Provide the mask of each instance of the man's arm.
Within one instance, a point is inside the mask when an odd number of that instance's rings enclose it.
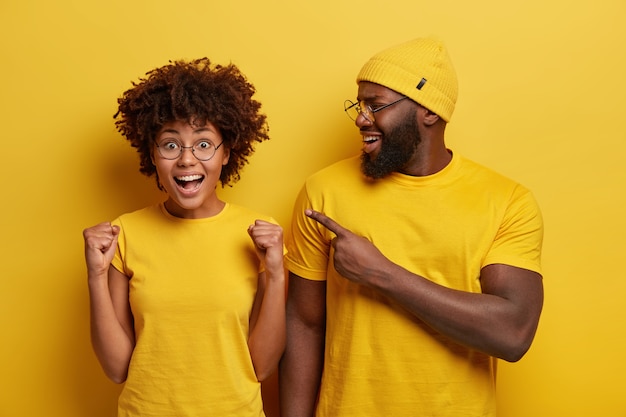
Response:
[[[280,401],[281,415],[291,417],[313,417],[322,373],[324,356],[326,308],[326,281],[311,281],[290,273],[287,304],[287,339],[286,348],[280,364]]]
[[[444,287],[393,264],[375,279],[364,276],[362,282],[375,288],[388,297],[394,300],[434,329],[458,343],[511,362],[521,359],[529,348],[536,332],[543,303],[543,292],[542,277],[535,272],[502,264],[495,264],[484,267],[481,272],[482,293],[470,293]]]
[[[323,214],[307,210],[307,215],[319,222],[338,236],[333,240],[335,269],[344,277],[356,283],[373,288],[390,298],[437,331],[458,343],[508,361],[517,361],[525,354],[534,338],[543,304],[543,290],[542,277],[536,272],[502,264],[495,264],[484,267],[481,272],[482,293],[473,293],[447,288],[413,273],[390,261],[368,240],[354,234]]]

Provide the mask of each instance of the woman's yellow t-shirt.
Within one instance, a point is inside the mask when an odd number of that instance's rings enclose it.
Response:
[[[117,252],[112,265],[129,277],[131,307],[134,318],[136,344],[129,367],[128,377],[119,399],[118,417],[212,416],[255,417],[263,416],[261,393],[248,349],[249,318],[257,287],[259,262],[247,229],[257,218],[273,221],[268,217],[229,203],[217,216],[203,219],[184,219],[173,217],[160,204],[120,216],[114,223],[121,227]]]

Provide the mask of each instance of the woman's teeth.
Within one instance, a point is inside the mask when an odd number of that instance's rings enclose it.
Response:
[[[191,189],[200,187],[203,181],[204,176],[195,174],[197,175],[188,175],[175,177],[175,180],[178,185],[179,186],[187,190],[191,190]]]
[[[200,175],[188,175],[186,176],[182,176],[176,177],[176,180],[185,182],[198,180],[202,179],[202,176]]]

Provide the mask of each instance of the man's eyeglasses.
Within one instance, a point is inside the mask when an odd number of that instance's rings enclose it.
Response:
[[[409,97],[404,96],[399,99],[391,103],[380,106],[373,106],[368,104],[362,100],[355,103],[350,100],[346,100],[344,103],[344,110],[350,119],[354,121],[362,114],[368,122],[374,123],[375,121],[374,113],[378,112],[391,106]]]
[[[185,149],[190,149],[195,158],[201,161],[208,161],[214,156],[217,150],[223,143],[223,141],[217,146],[211,142],[206,140],[201,140],[188,147],[184,146],[179,142],[174,140],[167,140],[160,143],[156,144],[159,154],[165,159],[171,160],[178,159],[182,154]]]

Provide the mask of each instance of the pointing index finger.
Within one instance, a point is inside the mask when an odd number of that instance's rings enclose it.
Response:
[[[349,231],[340,225],[335,221],[329,217],[324,214],[308,208],[305,212],[306,216],[316,221],[324,226],[328,229],[333,232],[338,236],[345,234],[345,233]]]

